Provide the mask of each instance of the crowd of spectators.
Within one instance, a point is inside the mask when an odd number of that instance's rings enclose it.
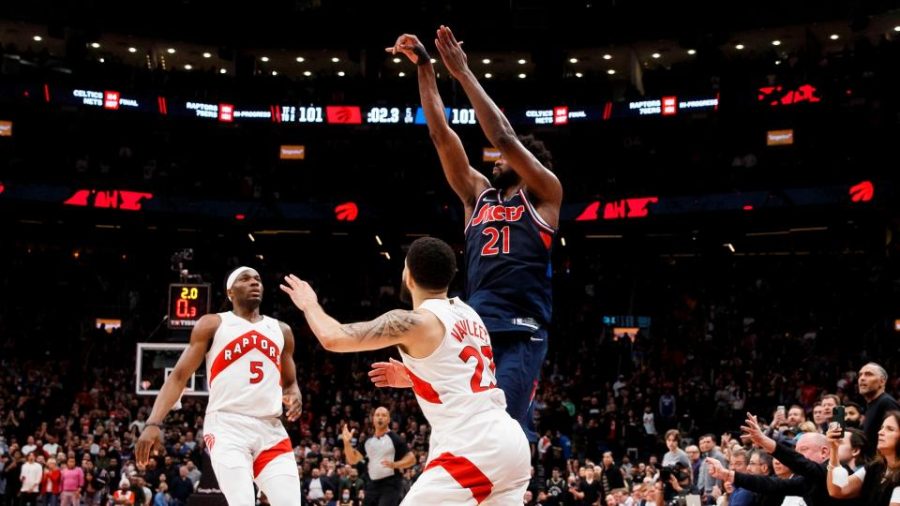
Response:
[[[640,294],[644,284],[666,277],[670,285],[645,302],[653,323],[634,334],[618,335],[601,324],[590,284],[572,289],[573,279],[558,279],[559,315],[536,401],[540,438],[533,450],[533,478],[525,504],[622,504],[629,505],[697,492],[710,502],[724,496],[734,501],[752,487],[740,473],[760,462],[784,476],[779,464],[768,465],[773,451],[743,445],[740,429],[749,410],[768,421],[779,444],[800,444],[799,435],[824,431],[836,405],[845,405],[850,427],[868,414],[858,386],[861,366],[876,358],[888,369],[887,393],[900,394],[900,376],[886,329],[859,327],[883,310],[866,301],[889,288],[889,262],[873,266],[870,259],[825,257],[775,264],[760,260],[745,264],[730,281],[716,281],[712,272],[699,292],[662,264],[630,279]],[[56,319],[32,301],[56,272],[39,271],[50,252],[13,260],[2,285],[10,292],[15,286],[28,296],[10,302],[0,317],[4,337],[0,381],[1,504],[138,504],[171,505],[185,502],[197,488],[203,470],[203,397],[185,397],[182,408],[167,419],[166,452],[145,469],[135,467],[132,448],[154,398],[134,394],[134,342],[159,339],[155,302],[149,279],[113,279],[102,256],[74,259],[61,298],[84,298],[81,304],[55,305]],[[269,293],[264,311],[292,324],[298,337],[296,358],[305,411],[300,421],[288,427],[309,504],[355,504],[365,492],[366,466],[348,466],[341,435],[344,424],[353,430],[356,448],[373,432],[371,415],[379,405],[390,410],[391,426],[415,455],[416,464],[402,472],[404,487],[414,482],[426,462],[430,430],[410,391],[373,388],[366,377],[369,364],[386,354],[328,355],[316,345],[299,317],[278,295]],[[324,303],[346,318],[363,318],[399,304],[389,286],[395,273],[387,271],[355,288],[338,277],[319,279]],[[120,328],[108,332],[95,328],[85,314],[100,300],[119,300],[131,309]],[[739,477],[703,465],[706,457],[716,458]],[[35,327],[17,316],[30,311],[39,317]],[[704,273],[699,264],[679,266],[678,271]],[[842,307],[840,319],[826,313],[838,300]],[[266,271],[276,276],[290,268],[272,264]],[[609,275],[604,282],[614,291],[622,280]],[[128,289],[146,285],[145,296],[128,295]],[[831,267],[832,279],[814,281]],[[95,294],[98,279],[109,293]],[[153,277],[153,268],[140,274]]]

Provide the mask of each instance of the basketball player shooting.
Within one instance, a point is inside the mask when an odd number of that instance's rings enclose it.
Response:
[[[463,203],[466,223],[467,301],[483,319],[493,339],[498,385],[505,392],[509,414],[520,422],[530,441],[537,442],[537,435],[534,429],[533,402],[542,364],[547,352],[547,326],[551,323],[552,290],[551,248],[558,224],[563,192],[558,178],[550,171],[551,155],[540,141],[531,136],[517,136],[508,120],[484,90],[467,64],[467,57],[450,29],[443,26],[437,32],[435,43],[447,70],[461,84],[473,107],[484,134],[501,155],[493,167],[491,180],[471,167],[460,139],[448,124],[436,83],[434,69],[425,47],[414,35],[402,35],[388,52],[405,54],[417,67],[420,97],[430,134],[439,156],[446,179]]]
[[[293,358],[294,336],[288,325],[259,313],[264,288],[258,272],[250,267],[240,267],[231,273],[226,283],[227,294],[233,305],[233,311],[203,316],[192,331],[190,342],[163,386],[137,444],[136,455],[138,463],[146,464],[153,448],[161,445],[163,422],[182,392],[188,380],[198,368],[205,357],[209,384],[209,400],[203,427],[204,437],[219,486],[230,506],[255,506],[254,480],[273,506],[299,506],[301,502],[300,481],[290,441],[280,419],[283,403],[289,420],[297,420],[301,413],[301,396],[297,383]]]
[[[404,499],[401,505],[448,504],[519,505],[530,480],[530,453],[528,443],[518,423],[507,414],[504,393],[496,387],[490,337],[477,313],[458,298],[448,298],[447,291],[456,270],[455,253],[445,242],[432,238],[421,238],[412,243],[407,255],[401,283],[401,297],[411,301],[414,310],[393,310],[371,321],[343,324],[326,314],[309,284],[292,275],[287,277],[281,288],[304,314],[311,329],[325,349],[334,352],[361,352],[397,346],[403,362],[375,363],[369,374],[376,386],[413,388],[419,405],[432,428],[427,466]]]

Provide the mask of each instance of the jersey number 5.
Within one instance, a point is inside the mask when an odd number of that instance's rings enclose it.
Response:
[[[501,248],[496,245],[502,237],[502,254],[510,254],[510,226],[506,226],[499,230],[494,227],[486,227],[482,233],[489,237],[481,252],[482,256],[494,256],[501,252]]]
[[[472,377],[470,383],[472,391],[476,393],[485,391],[496,387],[496,383],[494,379],[486,386],[482,386],[482,379],[486,361],[492,374],[495,370],[495,365],[493,361],[493,354],[491,346],[482,346],[480,353],[474,346],[467,346],[462,351],[459,356],[466,364],[472,358],[476,358],[475,367],[475,372]]]
[[[253,384],[259,383],[263,380],[264,374],[262,367],[263,367],[263,361],[250,361],[250,372],[251,374],[250,383]]]

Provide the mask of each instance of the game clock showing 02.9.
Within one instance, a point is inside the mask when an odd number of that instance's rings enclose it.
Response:
[[[169,284],[168,327],[172,329],[189,329],[194,327],[201,316],[210,312],[210,284]]]

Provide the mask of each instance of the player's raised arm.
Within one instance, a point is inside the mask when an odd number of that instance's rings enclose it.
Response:
[[[346,324],[341,323],[327,314],[318,303],[316,295],[308,283],[293,275],[285,276],[285,284],[281,284],[281,289],[290,296],[291,300],[304,314],[311,329],[326,350],[336,352],[354,352],[375,350],[398,345],[407,345],[412,342],[426,340],[435,334],[433,325],[440,325],[435,316],[426,311],[392,310],[371,321]]]
[[[467,58],[460,45],[449,28],[442,26],[437,32],[436,44],[445,65],[452,76],[459,81],[475,110],[478,121],[491,144],[499,150],[510,166],[523,180],[531,193],[540,201],[550,204],[560,205],[562,201],[562,187],[557,177],[523,146],[508,120],[491,98],[486,93],[467,64]]]
[[[447,181],[466,206],[467,216],[471,213],[476,198],[490,184],[486,177],[471,167],[462,143],[457,135],[448,124],[443,103],[438,90],[433,66],[430,57],[421,41],[415,35],[405,34],[400,36],[394,46],[385,49],[393,54],[402,53],[417,65],[417,70],[420,99],[431,138],[438,152],[443,170]]]
[[[213,314],[202,316],[192,331],[189,344],[177,362],[171,374],[167,378],[156,399],[146,425],[137,443],[136,450],[136,459],[139,464],[143,464],[147,462],[153,446],[161,442],[161,426],[167,415],[181,396],[189,378],[198,368],[203,361],[206,353],[220,323],[221,319],[218,315]]]

